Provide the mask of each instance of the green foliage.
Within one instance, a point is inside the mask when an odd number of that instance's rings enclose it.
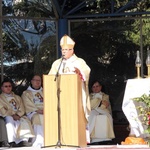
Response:
[[[149,133],[150,133],[150,127],[149,125],[146,131],[144,132]]]
[[[137,110],[139,110],[139,115],[140,119],[144,125],[147,125],[147,130],[146,128],[145,133],[150,133],[150,95],[143,94],[141,97],[137,97],[132,99],[134,101],[139,102],[139,107],[138,105]]]
[[[106,14],[110,14],[115,12],[115,13],[119,11],[123,13],[126,12],[147,11],[146,10],[150,7],[149,4],[149,0],[145,0],[141,1],[137,0],[132,1],[126,0],[117,0],[113,1],[107,0],[96,0],[92,1],[78,0],[66,0],[65,2],[61,0],[58,0],[58,2],[60,6],[60,8],[63,8],[64,15],[65,14],[70,11],[74,8],[76,7],[77,9],[74,12],[74,14]],[[63,5],[64,7],[64,8],[62,7]],[[81,6],[79,7],[76,6]]]
[[[150,96],[148,95],[144,94],[140,97],[134,98],[132,99],[138,102],[141,102],[145,103],[148,108],[150,108]],[[145,111],[143,109],[145,108],[140,108],[141,111]]]
[[[56,46],[55,27],[54,23],[46,20],[24,20],[10,19],[9,21],[7,20],[3,22],[3,44],[4,66],[5,64],[4,71],[5,75],[3,76],[7,76],[14,80],[18,86],[21,85],[21,86],[26,84],[27,86],[30,81],[31,76],[34,74],[39,74],[41,75],[45,73],[46,75],[49,71],[50,67],[52,63],[56,57]]]

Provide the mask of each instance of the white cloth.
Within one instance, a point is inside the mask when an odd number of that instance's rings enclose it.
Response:
[[[34,131],[36,134],[36,135],[32,142],[33,142],[32,148],[33,147],[39,147],[39,148],[43,146],[44,146],[44,140],[43,136],[44,138],[43,131],[43,126],[39,125],[34,125]]]
[[[19,120],[15,121],[11,116],[6,116],[5,118],[6,126],[8,137],[8,142],[11,143],[9,142],[14,142],[14,140],[16,144],[17,144],[22,141],[28,141],[29,137],[27,136],[25,139],[25,135],[29,133],[27,132],[31,132],[27,130],[27,127],[25,131],[22,131],[22,136],[19,137],[21,138],[18,138],[16,133],[21,123],[21,120]]]
[[[124,113],[130,124],[130,133],[131,135],[135,135],[137,137],[145,138],[149,136],[149,135],[144,132],[147,127],[146,126],[142,124],[142,121],[140,117],[139,119],[139,112],[137,108],[138,105],[142,105],[141,104],[132,100],[133,98],[140,97],[144,94],[146,94],[148,95],[150,91],[150,79],[148,78],[146,79],[129,79],[127,82],[124,96],[122,105],[122,109]]]
[[[115,137],[114,134],[113,127],[113,123],[111,115],[109,113],[102,110],[98,111],[96,110],[92,110],[89,117],[89,124],[90,134],[94,131],[94,135],[91,136],[91,142],[104,141],[110,140],[114,138]]]
[[[32,147],[39,147],[39,148],[43,146],[44,146],[44,137],[43,130],[44,132],[43,127],[43,125],[33,125],[34,132],[35,134],[35,136],[32,140],[32,144],[33,142]],[[31,112],[33,113],[29,113],[27,116],[31,121],[32,117],[36,112]],[[40,121],[42,124],[43,122],[43,115],[39,115]]]

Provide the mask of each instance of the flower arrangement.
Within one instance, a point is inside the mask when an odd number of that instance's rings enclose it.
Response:
[[[141,105],[137,106],[137,108],[139,111],[139,117],[143,119],[142,120],[143,125],[146,125],[147,126],[147,130],[146,128],[145,133],[146,133],[150,134],[150,95],[148,95],[144,94],[140,97],[133,98],[134,101],[140,102],[140,104]]]

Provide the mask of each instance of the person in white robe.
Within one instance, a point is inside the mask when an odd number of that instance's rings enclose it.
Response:
[[[113,123],[111,107],[109,100],[109,95],[106,94],[101,91],[102,87],[102,86],[99,81],[94,81],[91,88],[92,92],[91,94],[90,92],[91,113],[90,111],[89,122],[89,129],[90,133],[91,143],[97,142],[108,141],[113,140],[111,139],[115,138],[113,127]]]
[[[53,63],[49,72],[49,74],[53,74],[56,75],[57,73],[60,74],[78,74],[80,77],[82,81],[82,97],[83,107],[86,119],[88,123],[88,118],[90,110],[90,106],[89,95],[88,86],[90,70],[89,66],[86,63],[82,58],[77,57],[74,53],[74,48],[75,42],[67,35],[65,35],[61,38],[60,43],[62,55],[62,58],[58,59],[55,61]],[[87,143],[90,143],[90,139],[89,135],[88,126],[86,128],[86,135]]]
[[[42,80],[40,75],[34,75],[32,79],[31,80],[31,85],[23,92],[21,97],[22,97],[25,108],[26,113],[27,117],[31,120],[32,125],[34,129],[35,137],[32,141],[33,145],[31,146],[36,147],[40,147],[44,146],[43,123],[43,88],[41,86]]]
[[[2,92],[0,95],[0,113],[2,117],[4,117],[6,123],[6,127],[8,136],[8,142],[10,143],[10,147],[16,147],[27,146],[31,146],[30,143],[28,143],[29,138],[33,138],[34,137],[34,133],[30,120],[25,116],[25,112],[23,103],[21,97],[17,95],[12,92],[12,84],[11,80],[6,78],[3,82],[2,80],[1,87]]]

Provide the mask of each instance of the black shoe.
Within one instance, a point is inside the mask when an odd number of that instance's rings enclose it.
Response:
[[[106,141],[103,141],[99,142],[99,145],[112,145],[112,141],[110,140]]]
[[[88,145],[99,145],[99,142],[95,142],[87,144]]]
[[[19,147],[19,145],[14,142],[10,142],[12,143],[9,143],[10,147]]]
[[[10,147],[10,146],[8,142],[9,141],[2,141],[1,143],[1,147]]]
[[[32,143],[26,141],[22,141],[18,144],[20,148],[21,147],[28,147],[32,146]]]

